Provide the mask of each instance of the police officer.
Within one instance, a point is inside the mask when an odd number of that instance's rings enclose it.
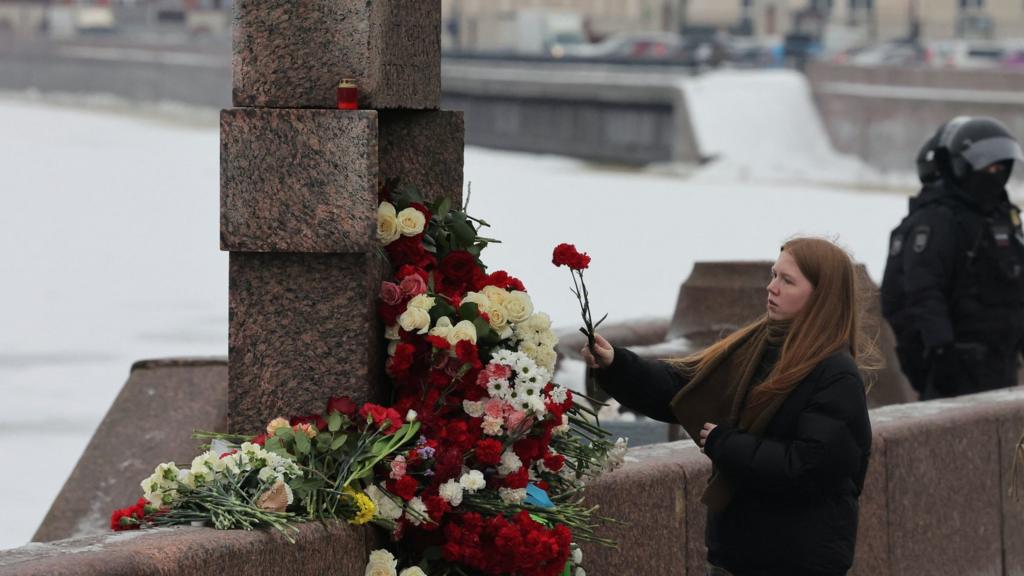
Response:
[[[921,192],[910,200],[910,213],[891,234],[888,259],[881,291],[883,313],[896,334],[898,356],[905,375],[924,400],[1013,386],[1017,383],[1018,355],[1024,346],[1024,242],[1019,209],[1009,201],[1005,188],[1015,162],[1024,162],[1020,144],[999,121],[984,117],[957,117],[939,128],[918,155],[918,172],[923,185]]]

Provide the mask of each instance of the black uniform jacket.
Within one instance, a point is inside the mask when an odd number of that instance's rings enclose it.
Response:
[[[719,471],[737,487],[729,506],[719,513],[709,513],[706,537],[709,562],[739,575],[843,575],[852,565],[858,518],[858,499],[862,489],[871,448],[871,432],[863,383],[854,359],[844,350],[824,359],[790,394],[771,421],[762,438],[717,422],[704,450]],[[616,347],[613,364],[599,371],[598,383],[623,405],[663,422],[676,422],[668,404],[686,382],[684,376],[664,362],[643,359],[626,349]]]

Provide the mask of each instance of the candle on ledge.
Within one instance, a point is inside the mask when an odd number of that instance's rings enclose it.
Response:
[[[353,80],[349,79],[344,79],[338,84],[337,91],[337,108],[344,110],[358,110],[358,105],[357,99],[358,95],[357,88]]]

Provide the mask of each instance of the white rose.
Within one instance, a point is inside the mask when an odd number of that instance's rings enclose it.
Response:
[[[574,573],[574,576],[586,576],[586,574],[585,570],[581,567],[577,567]]]
[[[463,497],[463,486],[453,479],[450,479],[439,487],[439,495],[452,506],[456,507],[461,504]]]
[[[477,304],[479,312],[488,312],[492,304],[489,298],[485,295],[479,292],[470,291],[461,300],[462,304],[471,302]]]
[[[397,576],[397,561],[389,551],[381,549],[371,551],[364,576]]]
[[[414,567],[409,567],[403,570],[398,576],[426,576],[426,574],[423,570],[416,566],[412,566]]]
[[[412,206],[403,210],[397,214],[397,220],[400,232],[403,236],[415,236],[423,231],[426,223],[424,214]]]
[[[486,487],[486,482],[481,471],[477,470],[470,470],[460,478],[459,482],[466,492],[467,491],[473,493]]]
[[[378,239],[383,245],[387,245],[398,239],[400,235],[399,223],[396,215],[396,211],[394,206],[388,202],[383,202],[378,206],[377,219],[377,235]]]
[[[503,305],[509,295],[508,291],[492,285],[491,286],[487,286],[482,289],[483,294],[486,295],[493,305]]]
[[[419,334],[426,334],[430,326],[430,317],[428,312],[422,309],[410,306],[406,311],[402,313],[398,320],[400,327],[409,332],[415,332]]]
[[[507,327],[507,313],[502,305],[492,305],[487,311],[490,326],[500,333]]]
[[[515,323],[524,322],[533,314],[533,304],[528,294],[521,291],[512,291],[507,299],[503,304],[508,314],[508,321]]]
[[[431,308],[435,305],[435,298],[424,294],[419,294],[411,299],[408,304],[408,308],[414,308],[423,310],[429,312]]]
[[[440,317],[433,328],[429,330],[429,334],[450,340],[449,337],[453,327],[451,321],[448,317]]]
[[[572,552],[572,556],[571,556],[573,564],[581,564],[583,556],[582,550],[578,546],[574,545]]]
[[[454,346],[454,345],[463,340],[469,340],[475,345],[477,341],[477,334],[476,329],[473,323],[467,320],[462,320],[453,327],[448,337],[449,342]]]

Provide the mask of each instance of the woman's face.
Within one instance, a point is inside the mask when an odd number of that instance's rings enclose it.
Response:
[[[767,311],[770,319],[777,320],[783,320],[790,319],[797,315],[805,305],[813,290],[813,285],[801,272],[794,258],[789,253],[782,251],[772,269],[772,278],[767,287],[768,294]]]

